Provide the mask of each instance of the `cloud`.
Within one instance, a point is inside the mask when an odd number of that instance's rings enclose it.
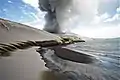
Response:
[[[79,26],[77,28],[72,30],[72,32],[73,32],[82,36],[84,36],[94,38],[111,38],[120,37],[120,30],[119,32],[120,28],[120,7],[113,9],[117,11],[114,12],[117,12],[113,15],[111,15],[108,10],[103,13],[99,15],[97,14],[99,13],[97,10],[95,17],[94,15],[94,19],[90,22],[92,23],[84,25],[79,24],[75,26]],[[110,7],[109,7],[110,9],[113,5],[114,8],[114,4],[109,6],[112,6]],[[101,5],[102,7],[102,4]]]
[[[107,13],[107,10],[104,14],[98,15],[96,15],[91,23],[92,24],[108,24],[115,25],[120,24],[120,8],[119,6],[116,10],[116,13],[115,14],[111,16],[111,14]],[[112,6],[112,5],[111,4],[111,6]]]
[[[72,32],[78,34],[82,36],[93,38],[113,38],[120,37],[120,34],[119,36],[120,32],[119,29],[120,31],[120,26],[114,27],[116,26],[105,26],[101,25],[97,26],[98,25],[94,26],[84,27],[79,27],[75,29],[72,30]]]
[[[99,24],[105,21],[107,20],[105,19],[107,19],[111,16],[107,13],[105,13],[102,15],[97,16],[99,15],[95,15],[94,19],[93,20],[92,22],[91,20],[91,24]]]
[[[117,13],[120,13],[120,5],[118,9],[117,7]]]
[[[36,8],[38,8],[39,7],[38,2],[38,0],[22,0],[23,2],[32,6]]]
[[[26,10],[23,10],[25,14],[26,14],[34,18],[34,20],[29,22],[24,22],[22,23],[33,27],[39,29],[43,29],[44,23],[45,25],[45,20],[44,19],[45,13],[40,11],[41,10],[37,7],[39,7],[38,2],[38,0],[22,0],[25,4],[29,4],[30,6],[34,7],[34,8],[37,12],[36,13],[32,12],[28,12],[30,13],[26,12]]]
[[[100,0],[99,2],[97,14],[99,14],[95,16],[93,22],[92,20],[92,24],[110,24],[114,25],[119,24],[120,16],[120,6],[118,1],[120,0]]]
[[[116,12],[115,14],[111,16],[112,15],[107,12],[107,11],[100,15],[96,15],[94,19],[91,23],[91,25],[87,25],[90,27],[79,28],[78,27],[79,31],[75,30],[74,32],[75,32],[82,35],[89,37],[98,38],[111,38],[120,37],[120,30],[119,32],[120,28],[120,8],[119,6],[116,10],[115,8]],[[114,5],[109,5],[112,6]]]
[[[12,1],[8,1],[8,3],[14,3]]]
[[[23,23],[24,24],[28,25],[35,28],[40,29],[42,30],[44,27],[44,23],[42,21],[38,20],[36,21],[35,21]]]
[[[112,16],[116,14],[116,10],[119,6],[119,2],[118,1],[120,0],[100,0],[99,3],[98,9],[98,13],[101,15],[105,13],[107,13],[111,15]]]
[[[113,25],[116,24],[114,25],[120,24],[120,7],[116,9],[116,14],[114,16],[110,17],[109,17],[103,21],[106,23],[112,23]]]
[[[74,24],[76,21],[82,24],[89,24],[93,19],[96,14],[98,4],[98,0],[88,0],[90,1],[86,0],[68,0],[72,2],[68,4],[67,5],[67,7],[65,3],[67,3],[66,1],[62,2],[65,4],[60,4],[62,5],[58,7],[57,13],[57,17],[59,22],[61,26],[63,26],[68,27],[72,25],[68,25],[69,24],[71,24],[71,22],[67,21],[70,19],[70,17]],[[67,26],[65,25],[67,24]]]
[[[120,14],[116,14],[111,18],[109,18],[104,21],[105,22],[114,22],[115,21],[116,22],[120,20]],[[118,24],[117,22],[116,24]],[[119,24],[120,24],[120,23],[119,22]]]

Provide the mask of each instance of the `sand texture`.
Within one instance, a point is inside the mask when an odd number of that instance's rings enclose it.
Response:
[[[36,51],[37,48],[35,47],[24,50],[18,50],[14,52],[12,52],[12,56],[8,57],[1,57],[0,60],[0,80],[49,80],[54,80],[55,78],[54,74],[50,72],[49,71],[44,65],[44,63],[40,58],[39,54]],[[23,41],[30,40],[35,41],[51,40],[58,39],[58,36],[54,35],[44,31],[32,28],[28,26],[13,22],[2,19],[0,19],[0,43],[6,43],[6,44],[10,43],[14,43],[18,41]]]

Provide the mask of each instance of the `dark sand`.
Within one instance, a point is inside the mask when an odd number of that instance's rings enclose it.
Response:
[[[49,79],[49,76],[48,79],[43,77],[45,76],[44,75],[48,74],[46,73],[48,72],[44,73],[46,71],[50,71],[44,66],[44,62],[39,58],[41,58],[37,52],[34,50],[37,48],[29,48],[31,49],[22,50],[18,50],[14,52],[11,53],[13,54],[9,57],[1,57],[0,60],[0,80],[54,80],[56,79],[52,73],[52,79]],[[57,39],[59,38],[55,35],[48,33],[47,32],[36,29],[30,27],[26,27],[26,26],[14,23],[8,22],[8,23],[0,19],[0,22],[4,22],[8,24],[6,25],[8,28],[8,29],[3,26],[0,25],[0,43],[8,43],[6,44],[13,42],[11,43],[15,43],[17,41],[35,40],[50,40]]]

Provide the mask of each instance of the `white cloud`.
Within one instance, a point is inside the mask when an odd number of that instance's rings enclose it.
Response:
[[[111,18],[109,18],[104,21],[106,22],[110,22],[120,20],[120,6],[119,9],[118,7],[116,11],[118,12]]]
[[[8,1],[8,3],[14,3],[12,1]]]
[[[117,20],[115,21],[120,20],[120,14],[116,14],[111,18],[109,18],[104,21],[105,22],[111,22]]]
[[[3,11],[6,12],[8,10],[4,8]]]
[[[107,13],[104,13],[104,14],[100,16],[102,20],[104,20],[110,17],[111,16]]]
[[[96,15],[94,19],[91,23],[92,24],[88,26],[90,27],[86,26],[85,26],[81,28],[75,29],[74,32],[81,35],[88,37],[95,38],[111,38],[120,37],[120,30],[119,32],[120,28],[120,22],[119,25],[104,25],[104,23],[109,22],[120,20],[120,14],[118,12],[112,17],[110,17],[110,15],[106,13],[100,16],[98,16]],[[120,13],[120,8],[116,11],[119,11]]]
[[[14,3],[12,1],[8,1],[8,3]]]
[[[43,27],[45,23],[44,16],[45,14],[38,11],[37,14],[30,12],[32,13],[26,13],[29,14],[32,18],[33,16],[34,20],[30,22],[26,22],[24,23],[23,21],[23,24],[25,24],[33,27],[39,29],[43,29]]]
[[[24,13],[25,13],[29,15],[34,18],[34,20],[30,22],[25,22],[22,24],[25,24],[33,27],[39,29],[43,29],[43,27],[45,23],[44,17],[45,13],[41,12],[39,8],[37,7],[39,7],[38,2],[38,0],[22,0],[23,2],[30,5],[36,9],[37,13],[36,14],[33,12],[28,13],[24,10],[23,9]]]
[[[120,13],[120,7],[118,8],[117,9],[117,13]]]
[[[119,29],[120,31],[120,26],[115,27],[117,26],[90,26],[88,27],[79,27],[71,31],[74,33],[78,34],[82,36],[93,38],[111,38],[120,37],[120,33]]]
[[[45,27],[43,25],[45,24],[43,22],[38,20],[39,21],[36,21],[24,23],[22,24],[25,24],[35,28],[43,30],[42,29]]]
[[[110,16],[108,13],[104,13],[104,14],[100,16],[96,15],[95,16],[93,20],[92,22],[91,20],[91,24],[100,24],[102,22],[106,22],[107,18],[108,20]]]
[[[23,2],[32,6],[36,8],[38,8],[39,4],[38,6],[38,0],[22,0]]]
[[[74,32],[80,35],[87,36],[85,37],[98,38],[111,38],[120,37],[120,30],[119,32],[120,28],[120,23],[118,23],[118,20],[120,20],[120,6],[117,10],[117,12],[113,17],[109,17],[111,16],[107,13],[104,13],[104,14],[100,16],[96,15],[94,18],[94,19],[91,23],[90,25],[79,28],[81,27],[79,27],[72,32]],[[104,25],[104,23],[111,22],[116,22],[116,20],[118,25],[113,25],[115,24],[112,25],[108,25],[110,24],[106,25]]]

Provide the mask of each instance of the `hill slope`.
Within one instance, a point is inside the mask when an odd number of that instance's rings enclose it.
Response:
[[[44,63],[41,59],[40,61],[40,57],[39,55],[35,50],[36,48],[34,47],[29,49],[23,50],[18,50],[14,52],[13,52],[12,56],[8,57],[2,57],[0,60],[0,80],[2,79],[3,80],[44,80],[43,78],[45,77],[40,77],[43,73],[46,77],[46,75],[49,73],[46,73],[47,69],[48,70],[44,65]],[[45,31],[40,30],[36,29],[33,28],[22,24],[10,21],[2,19],[0,19],[0,43],[9,43],[19,41],[34,40],[32,41],[37,40],[41,41],[46,40],[50,40],[59,39],[57,35],[52,34]],[[52,77],[51,79],[53,80],[55,79]],[[44,74],[44,72],[45,70],[45,72],[46,74]],[[55,77],[56,76],[52,75],[53,76]],[[50,80],[50,79],[48,76],[49,80]]]

